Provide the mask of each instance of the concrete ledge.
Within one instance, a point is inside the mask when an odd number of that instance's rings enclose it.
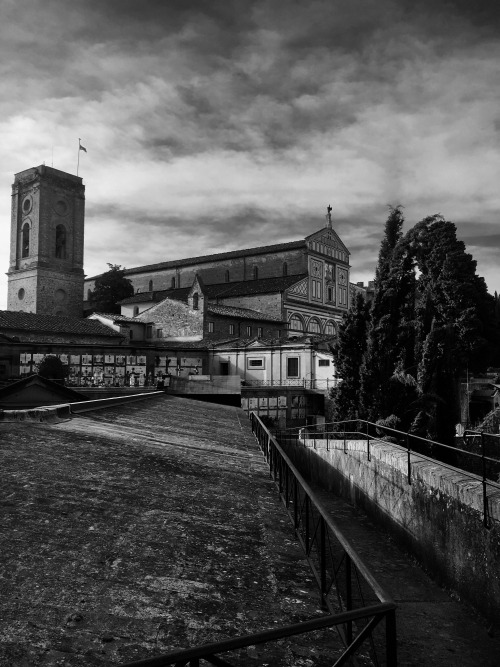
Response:
[[[307,438],[284,445],[286,451],[305,476],[362,508],[394,534],[439,582],[455,591],[483,614],[500,632],[500,484],[489,480],[486,489],[489,519],[489,527],[483,524],[483,480],[478,476],[424,457],[415,453],[410,454],[411,480],[408,479],[408,451],[399,445],[376,440],[370,441],[370,460],[368,460],[366,440],[332,440]]]
[[[0,410],[0,421],[9,422],[51,422],[71,419],[71,414],[77,414],[92,410],[109,408],[124,404],[158,396],[163,396],[165,392],[153,391],[153,392],[104,398],[52,406],[42,406],[35,408],[21,410]]]
[[[71,412],[69,404],[55,406],[34,408],[35,409],[17,410],[6,410],[0,411],[0,420],[7,422],[53,422],[71,419]]]
[[[119,396],[78,402],[69,404],[71,408],[71,413],[77,414],[92,410],[104,409],[127,403],[165,395],[163,391],[154,391],[152,392]]]

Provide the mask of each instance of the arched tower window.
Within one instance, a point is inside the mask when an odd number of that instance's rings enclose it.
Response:
[[[226,270],[225,273],[225,282],[228,283],[230,282],[230,274],[229,270]]]
[[[258,268],[259,267],[255,266],[253,268],[253,279],[256,280],[258,279]]]
[[[171,287],[173,290],[176,286],[176,280],[174,275],[171,279]]]
[[[30,228],[28,223],[25,223],[22,228],[22,258],[28,257],[30,250]]]
[[[287,262],[284,262],[283,265],[283,275],[284,277],[288,276],[288,267]]]
[[[153,280],[149,280],[149,291],[152,291],[153,289]]]
[[[198,309],[199,305],[199,296],[197,292],[196,291],[193,295],[193,309]]]
[[[66,236],[66,228],[61,224],[56,226],[55,252],[56,258],[66,259],[66,245],[67,241]]]

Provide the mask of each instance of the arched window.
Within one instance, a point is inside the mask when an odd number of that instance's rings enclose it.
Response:
[[[229,270],[226,270],[225,273],[225,282],[228,283],[230,282],[230,274]]]
[[[308,327],[308,332],[317,334],[321,333],[321,326],[319,320],[313,317],[309,320]]]
[[[25,223],[22,228],[22,258],[28,257],[30,250],[30,228],[28,223]]]
[[[138,315],[139,313],[139,308],[138,306],[134,306],[133,311],[133,313],[134,317]]]
[[[297,315],[292,315],[292,316],[289,321],[289,330],[296,331],[303,331],[304,329],[304,325],[303,321],[301,317]]]
[[[171,279],[171,287],[173,290],[176,286],[176,280],[174,275]]]
[[[258,268],[259,267],[255,266],[253,268],[253,279],[256,280],[258,279]]]
[[[90,301],[91,299],[92,290],[88,289],[87,294],[87,300]]]
[[[152,291],[153,289],[153,280],[149,280],[149,291]]]
[[[288,276],[288,267],[287,262],[284,262],[283,265],[283,275],[284,277]]]
[[[55,252],[56,258],[66,259],[66,228],[61,224],[56,227]]]
[[[198,309],[199,305],[199,296],[197,292],[196,291],[193,295],[193,309]]]
[[[336,334],[336,329],[335,325],[333,321],[330,320],[326,322],[324,331],[325,335],[335,336]]]

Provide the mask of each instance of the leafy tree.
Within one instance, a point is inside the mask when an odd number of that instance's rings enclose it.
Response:
[[[339,328],[337,340],[333,350],[335,361],[336,373],[341,379],[339,386],[330,390],[330,397],[333,401],[333,407],[331,415],[332,420],[337,421],[345,419],[354,419],[358,417],[358,409],[360,386],[360,369],[366,349],[367,335],[367,330],[369,319],[369,307],[362,294],[357,294],[353,306],[345,317]]]
[[[39,364],[37,374],[47,379],[54,380],[63,380],[66,376],[66,370],[61,360],[54,355],[46,355]]]
[[[120,309],[119,302],[135,293],[131,281],[125,277],[125,268],[122,269],[120,265],[115,265],[108,263],[109,270],[97,278],[95,282],[95,287],[89,296],[90,304],[93,312],[114,313],[119,313]]]

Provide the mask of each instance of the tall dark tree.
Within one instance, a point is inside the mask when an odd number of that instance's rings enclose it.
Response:
[[[119,302],[124,299],[134,294],[133,286],[130,280],[125,277],[125,269],[119,265],[115,265],[108,263],[109,270],[97,278],[95,282],[95,288],[89,295],[89,300],[91,308],[94,312],[111,313],[119,313],[120,309]]]
[[[476,275],[476,264],[471,255],[465,252],[465,245],[456,238],[456,226],[438,214],[426,218],[416,225],[406,236],[403,243],[411,250],[420,273],[417,284],[415,322],[416,339],[415,344],[415,354],[418,361],[417,386],[420,399],[433,396],[435,400],[427,400],[425,409],[421,407],[418,411],[413,425],[415,430],[441,442],[452,443],[455,423],[460,422],[459,397],[459,379],[467,367],[480,370],[487,360],[488,352],[487,336],[491,318],[491,298],[488,294],[484,280]]]
[[[359,413],[361,417],[374,421],[394,415],[401,418],[405,415],[406,407],[413,396],[414,390],[410,383],[405,383],[403,387],[393,380],[394,375],[404,376],[415,364],[414,353],[414,307],[415,275],[412,255],[408,248],[402,244],[402,229],[404,218],[400,206],[391,209],[386,224],[384,238],[382,242],[376,271],[375,292],[371,307],[366,350],[360,372],[361,378]]]
[[[330,392],[330,397],[333,401],[332,420],[337,421],[348,419],[354,419],[358,417],[360,384],[360,369],[366,349],[368,324],[369,320],[369,307],[362,294],[357,294],[353,306],[347,314],[339,328],[337,341],[334,348],[334,353],[336,373],[341,380],[340,384]]]

